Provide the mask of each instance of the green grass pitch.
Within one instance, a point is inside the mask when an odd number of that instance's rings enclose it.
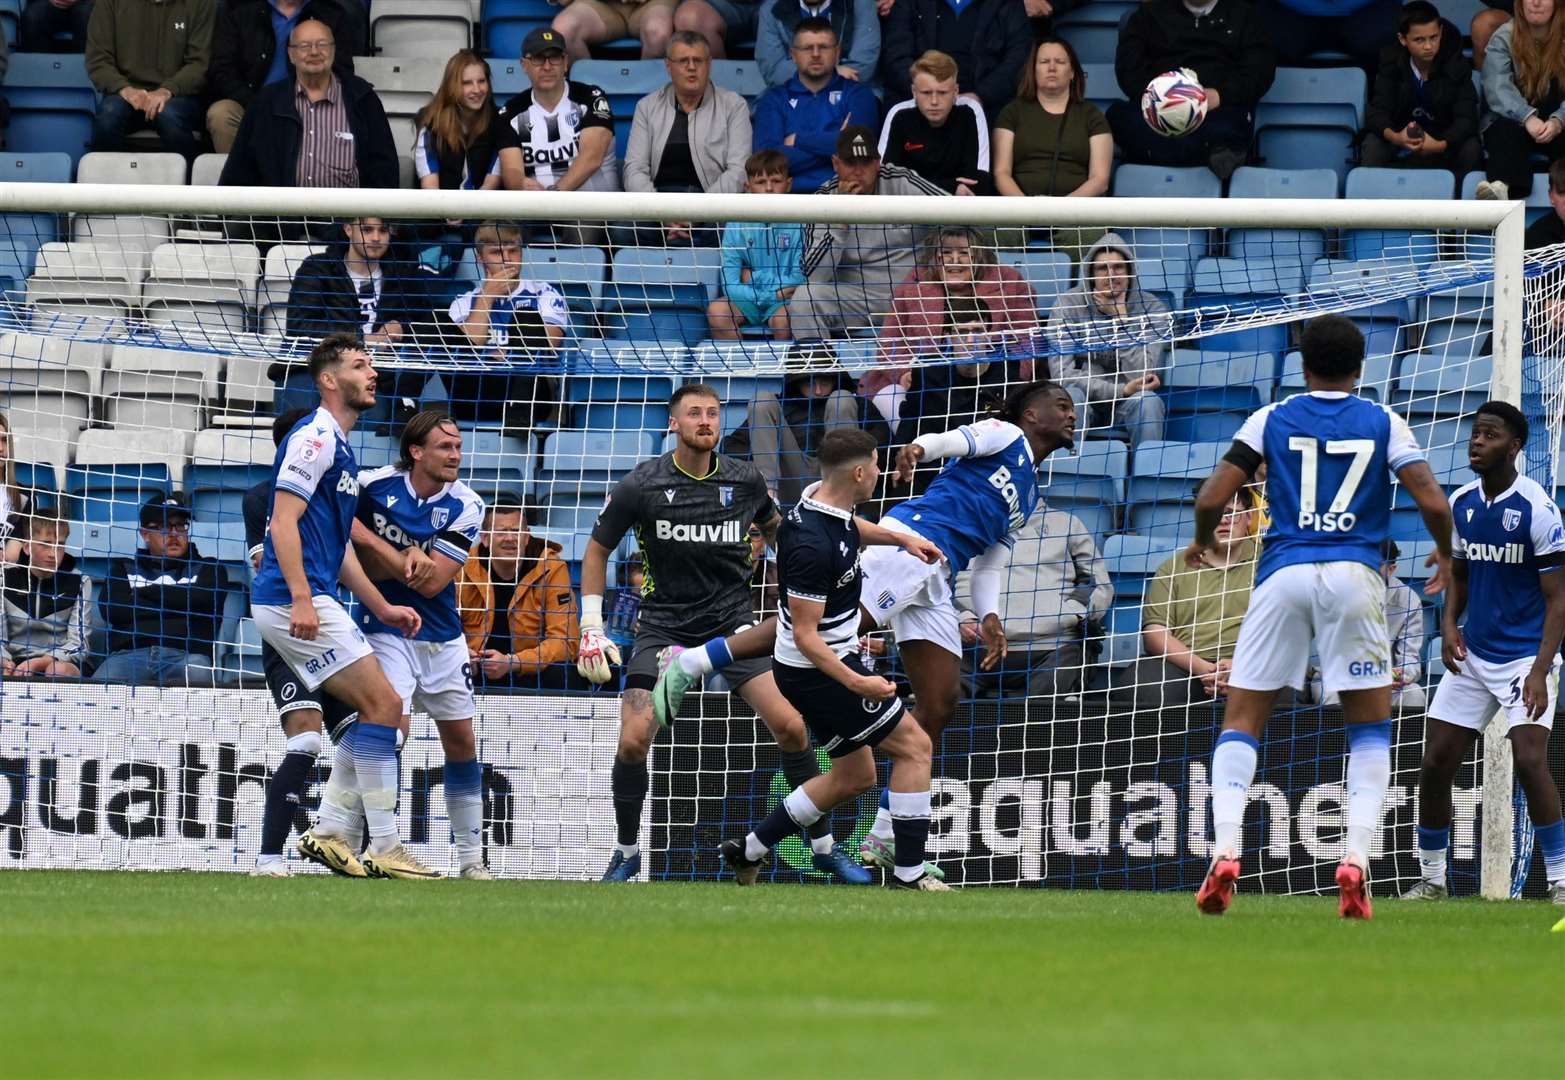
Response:
[[[590,884],[354,882],[313,877],[269,881],[214,874],[0,872],[0,1075],[27,1077],[925,1076],[1182,1077],[1536,1077],[1565,1075],[1565,936],[1548,933],[1560,911],[1538,903],[1452,902],[1419,906],[1381,899],[1371,924],[1340,923],[1333,898],[1240,897],[1226,918],[1198,917],[1190,895],[976,889],[947,896],[891,894],[879,889],[667,884],[609,888]]]

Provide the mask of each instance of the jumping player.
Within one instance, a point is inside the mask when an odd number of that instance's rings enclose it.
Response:
[[[1392,503],[1389,476],[1394,473],[1418,507],[1438,550],[1432,589],[1439,590],[1450,573],[1451,509],[1404,420],[1388,408],[1353,394],[1364,364],[1364,338],[1350,320],[1324,315],[1307,324],[1301,342],[1307,391],[1258,410],[1241,426],[1230,449],[1196,496],[1196,537],[1184,554],[1187,565],[1197,567],[1230,500],[1265,462],[1271,519],[1230,671],[1228,703],[1212,761],[1214,858],[1196,899],[1201,912],[1220,915],[1229,907],[1240,868],[1242,821],[1264,727],[1279,688],[1304,688],[1313,639],[1318,648],[1324,691],[1338,692],[1348,728],[1346,852],[1334,875],[1340,891],[1340,916],[1370,919],[1369,856],[1390,775],[1391,650],[1384,617],[1385,581],[1378,571]]]
[[[261,634],[310,691],[323,689],[360,716],[343,736],[315,827],[300,838],[299,853],[346,876],[437,877],[413,857],[398,839],[395,813],[397,776],[396,739],[402,703],[335,595],[340,578],[384,624],[406,634],[416,633],[422,620],[413,609],[390,605],[366,576],[348,542],[359,498],[356,463],[346,436],[362,412],[374,406],[376,373],[358,337],[337,333],[322,340],[310,353],[308,368],[321,395],[322,406],[293,426],[274,458],[272,510],[260,564],[252,590],[252,613]],[[371,844],[362,863],[343,837],[357,822],[358,804],[368,820]]]
[[[998,613],[1003,571],[1010,546],[1038,503],[1038,465],[1052,452],[1073,445],[1076,414],[1073,400],[1059,384],[1038,380],[1011,394],[998,416],[946,432],[924,434],[899,452],[896,478],[906,484],[920,460],[949,459],[925,493],[891,509],[881,523],[891,534],[907,539],[926,539],[945,554],[948,565],[931,566],[895,547],[873,547],[864,554],[861,629],[891,627],[913,690],[919,722],[935,741],[956,711],[963,648],[949,578],[973,565],[972,592],[986,652],[979,663],[988,671],[1006,655],[1005,632]],[[743,634],[680,653],[663,673],[654,693],[658,720],[676,715],[686,689],[711,671],[770,650],[778,632],[774,619]],[[894,821],[889,795],[883,791],[877,819],[859,852],[863,861],[891,872],[897,867]]]
[[[1492,400],[1477,408],[1467,456],[1477,479],[1458,489],[1451,498],[1455,529],[1452,571],[1442,618],[1442,658],[1450,674],[1440,681],[1427,715],[1419,795],[1418,843],[1422,877],[1404,899],[1445,898],[1453,779],[1484,723],[1498,704],[1511,743],[1516,776],[1523,789],[1545,865],[1551,901],[1565,906],[1565,829],[1559,794],[1550,772],[1546,750],[1556,704],[1561,641],[1565,636],[1565,535],[1555,503],[1535,481],[1518,474],[1516,463],[1529,435],[1527,418],[1512,404]]]
[[[670,646],[692,646],[751,623],[751,550],[747,533],[753,522],[771,542],[781,520],[761,474],[749,463],[714,453],[721,431],[721,403],[715,390],[701,383],[678,387],[670,401],[670,426],[679,441],[673,450],[638,466],[616,486],[596,523],[583,560],[581,633],[577,670],[595,684],[609,681],[619,650],[604,633],[602,608],[608,558],[628,530],[635,529],[646,572],[637,637],[626,669],[619,738],[611,779],[618,844],[603,881],[631,881],[640,872],[639,826],[648,785],[646,760],[656,728],[651,691],[657,679],[660,652]],[[802,719],[777,690],[767,658],[757,658],[729,669],[726,676],[735,693],[759,714],[780,747],[783,773],[792,789],[820,774]],[[869,884],[870,878],[833,839],[824,818],[809,830],[815,867],[851,883]]]
[[[925,869],[924,854],[931,814],[931,740],[919,724],[901,722],[909,715],[892,682],[871,673],[858,658],[862,541],[853,508],[874,493],[879,477],[875,437],[856,429],[836,429],[825,434],[817,451],[823,479],[807,488],[778,531],[779,591],[783,598],[772,671],[782,695],[802,714],[819,743],[833,760],[829,771],[797,787],[744,839],[728,839],[719,850],[741,885],[753,884],[772,847],[796,830],[807,829],[833,809],[875,785],[874,749],[883,749],[893,761],[889,787],[898,861],[886,880],[890,887],[926,891],[950,891],[949,887]]]

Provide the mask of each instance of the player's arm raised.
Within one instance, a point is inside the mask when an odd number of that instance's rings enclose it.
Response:
[[[878,676],[860,674],[850,669],[826,643],[819,633],[819,624],[825,609],[824,600],[810,599],[791,593],[786,598],[791,619],[794,642],[800,651],[818,670],[839,682],[861,697],[872,700],[882,700],[895,696],[896,688],[894,682]]]
[[[1184,553],[1184,563],[1192,569],[1201,567],[1204,553],[1215,544],[1215,533],[1230,502],[1238,491],[1249,482],[1255,470],[1254,465],[1247,470],[1229,458],[1237,455],[1254,452],[1236,442],[1202,486],[1196,497],[1194,510],[1195,526],[1195,537]],[[1256,455],[1256,466],[1260,458]]]
[[[894,531],[856,516],[854,520],[859,532],[861,546],[898,546],[928,564],[932,565],[944,559],[944,554],[937,545],[915,534]]]
[[[314,607],[312,593],[304,568],[299,521],[308,504],[306,500],[291,492],[279,488],[274,494],[269,528],[280,572],[288,586],[291,598],[290,635],[300,640],[314,640],[319,630],[319,619]]]
[[[902,448],[897,458],[893,480],[898,484],[910,483],[917,464],[925,460],[937,460],[949,457],[986,456],[1002,450],[1018,436],[1020,432],[1012,425],[1002,420],[992,419],[938,433],[924,433]]]
[[[346,548],[338,579],[365,605],[366,609],[385,625],[400,629],[408,638],[416,635],[421,626],[421,616],[411,608],[390,604],[368,576],[350,543]]]
[[[1413,500],[1436,547],[1434,555],[1436,570],[1426,585],[1425,592],[1433,596],[1443,590],[1452,576],[1452,537],[1454,524],[1449,500],[1426,461],[1418,460],[1405,465],[1396,471],[1397,479]]]

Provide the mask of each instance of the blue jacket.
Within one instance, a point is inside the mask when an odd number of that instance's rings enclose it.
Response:
[[[874,0],[833,0],[827,16],[838,33],[841,50],[841,65],[858,71],[863,82],[872,83],[877,80],[880,49],[880,21]],[[794,29],[804,16],[799,0],[763,0],[760,7],[754,52],[756,61],[768,86],[780,86],[798,73],[790,52]]]
[[[729,222],[722,232],[723,294],[737,303],[747,304],[761,312],[770,312],[779,302],[776,293],[782,289],[799,287],[807,281],[801,267],[804,240],[804,225],[798,224],[747,222]],[[751,271],[750,281],[742,282],[742,272],[745,268]]]
[[[846,123],[861,124],[879,130],[879,103],[868,86],[836,75],[819,93],[811,93],[795,76],[782,85],[769,88],[757,101],[753,121],[753,149],[779,149],[787,156],[795,193],[812,193],[834,175],[831,160],[839,132]],[[783,145],[789,134],[797,136],[793,146]]]

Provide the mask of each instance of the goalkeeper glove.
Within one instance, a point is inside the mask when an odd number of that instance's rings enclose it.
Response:
[[[617,645],[604,633],[603,626],[601,596],[584,595],[582,604],[581,633],[578,649],[577,668],[582,677],[595,684],[601,685],[608,682],[613,676],[613,667],[621,664],[621,655]]]

